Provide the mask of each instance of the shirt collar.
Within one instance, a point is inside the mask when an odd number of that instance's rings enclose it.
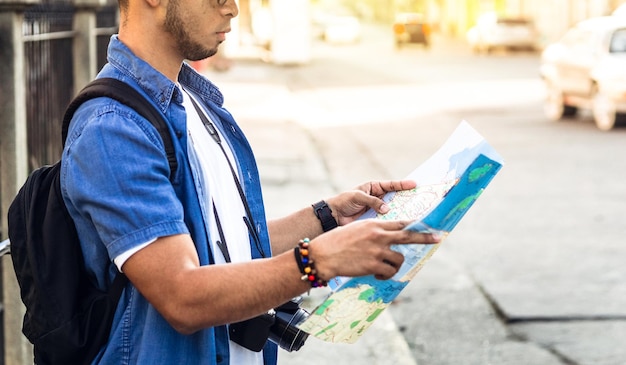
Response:
[[[178,104],[182,104],[182,95],[177,90],[176,84],[146,62],[137,56],[123,43],[119,39],[117,35],[113,35],[109,44],[108,57],[108,62],[123,73],[136,81],[139,85],[158,106],[164,113],[168,108],[172,100]],[[183,63],[178,78],[179,82],[205,100],[209,100],[221,107],[224,101],[223,96],[219,89],[205,77],[201,75],[186,63]]]

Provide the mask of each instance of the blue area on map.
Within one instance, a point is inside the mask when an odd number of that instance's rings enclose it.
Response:
[[[458,172],[465,171],[473,164],[475,163],[475,156],[490,154],[496,153],[495,152],[492,147],[484,141],[472,147],[465,148],[449,157],[449,171],[456,171],[455,177],[458,177]]]
[[[360,298],[371,304],[372,303],[381,301],[387,304],[397,297],[397,296],[409,282],[401,282],[393,280],[379,280],[371,275],[370,276],[366,276],[354,278],[346,282],[339,290],[339,291],[351,288],[359,288],[363,286],[367,286],[371,287],[372,291],[365,291],[370,295],[365,298]]]
[[[450,139],[435,155],[407,177],[424,184],[437,183],[437,177],[441,182],[457,180],[456,184],[447,191],[444,196],[426,215],[422,220],[411,223],[406,229],[423,232],[451,232],[498,172],[502,166],[503,161],[500,155],[484,140],[469,146],[466,140],[460,135]],[[329,281],[329,286],[334,290],[367,284],[376,289],[373,299],[380,298],[387,303],[395,298],[407,282],[395,280],[403,277],[428,254],[435,248],[431,245],[393,245],[392,248],[405,256],[405,261],[395,276],[387,281],[378,281],[374,277],[360,278],[348,278],[342,277]],[[375,218],[377,214],[373,209],[369,209],[359,219]],[[395,192],[385,194],[383,200],[389,202],[393,199]],[[453,147],[459,143],[465,146],[460,149]],[[444,159],[440,158],[433,158],[440,155],[448,156]],[[454,146],[449,144],[451,140],[456,140]],[[435,174],[431,176],[428,172],[434,170]],[[438,164],[434,168],[428,164]],[[474,137],[470,136],[470,142]]]
[[[481,154],[471,163],[459,180],[457,184],[450,189],[443,200],[420,222],[412,225],[406,229],[417,230],[424,230],[425,226],[433,230],[449,232],[453,229],[473,204],[501,167],[500,163],[496,162]]]

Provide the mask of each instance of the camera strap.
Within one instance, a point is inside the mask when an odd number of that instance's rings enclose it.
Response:
[[[216,243],[222,252],[223,255],[226,262],[226,263],[230,263],[231,261],[230,255],[226,242],[221,223],[220,222],[216,207],[214,201],[213,203],[213,209],[220,238]]]
[[[195,109],[207,131],[220,148],[229,166],[236,186],[247,215],[242,218],[259,252],[264,259],[266,255],[261,245],[260,238],[256,229],[251,211],[239,179],[229,158],[222,144],[221,139],[214,124],[209,120],[202,109],[196,102],[194,97],[190,95],[190,99]],[[230,256],[223,231],[214,202],[213,203],[213,208],[220,237],[220,239],[217,243],[225,258],[226,262],[230,262]]]

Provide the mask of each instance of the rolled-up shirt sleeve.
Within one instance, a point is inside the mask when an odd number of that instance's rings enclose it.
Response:
[[[169,179],[169,166],[160,136],[150,123],[128,108],[112,101],[103,103],[101,98],[96,109],[83,106],[75,116],[63,157],[62,186],[64,196],[82,242],[100,241],[105,247],[110,260],[159,237],[188,232],[184,219],[183,208]]]

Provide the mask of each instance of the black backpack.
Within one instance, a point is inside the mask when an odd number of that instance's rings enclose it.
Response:
[[[63,201],[60,188],[60,161],[53,165],[41,167],[31,174],[14,199],[8,211],[8,232],[14,269],[19,283],[22,300],[26,307],[22,331],[34,346],[34,360],[37,365],[58,364],[62,365],[87,364],[93,360],[108,339],[115,310],[122,292],[128,280],[125,275],[119,272],[107,292],[100,291],[88,279],[75,226]],[[89,99],[104,96],[114,99],[132,108],[153,124],[161,135],[170,165],[170,181],[176,170],[177,163],[171,138],[165,121],[160,113],[140,94],[127,84],[115,79],[106,78],[95,80],[84,88],[68,106],[63,121],[62,140],[65,145],[70,120],[80,105]]]

